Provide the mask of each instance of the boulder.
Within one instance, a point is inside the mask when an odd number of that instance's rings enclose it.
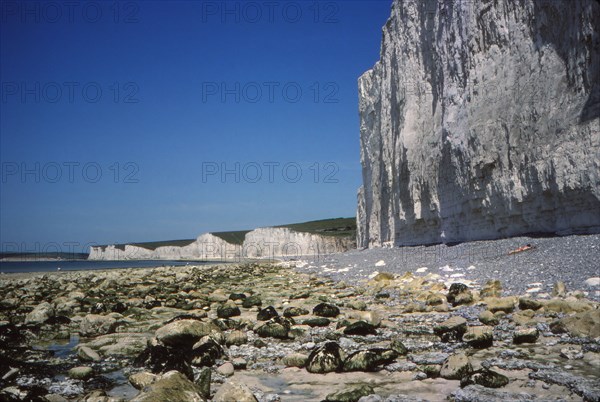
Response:
[[[221,305],[217,308],[217,316],[220,318],[228,318],[241,315],[241,312],[238,306],[232,301],[227,301],[227,302]]]
[[[496,297],[500,297],[502,293],[502,286],[500,281],[498,280],[489,280],[483,287],[480,292],[480,297],[483,298]]]
[[[70,369],[68,372],[69,377],[79,380],[86,380],[92,377],[94,373],[94,371],[91,367],[83,366],[78,366],[80,367],[75,367]]]
[[[283,364],[287,367],[297,367],[301,368],[305,367],[306,364],[308,360],[308,356],[304,354],[298,353],[293,353],[288,355],[287,355],[282,359]]]
[[[600,337],[600,309],[587,311],[578,313],[565,317],[559,320],[559,322],[564,330],[573,336],[580,337],[587,337],[596,338]]]
[[[307,371],[311,373],[322,374],[337,371],[341,368],[343,361],[343,354],[339,345],[335,342],[328,342],[312,351],[308,358],[306,367]]]
[[[440,376],[445,379],[454,380],[460,380],[464,377],[470,374],[473,370],[473,368],[468,357],[463,353],[460,353],[449,356],[443,363],[440,372]]]
[[[83,361],[88,361],[99,362],[101,359],[100,355],[97,352],[90,348],[86,346],[82,346],[78,348],[77,353],[78,357]]]
[[[442,342],[459,341],[461,340],[462,336],[467,330],[467,321],[465,318],[458,316],[453,316],[433,328],[434,333],[441,338]]]
[[[474,384],[483,386],[487,388],[499,388],[505,386],[509,383],[508,377],[491,370],[484,369],[480,371],[475,372],[461,380],[461,387],[463,387]]]
[[[326,303],[321,303],[316,306],[315,306],[313,310],[313,314],[320,317],[324,317],[333,318],[337,317],[340,313],[340,311],[338,307],[332,304]]]
[[[261,337],[270,337],[280,339],[287,339],[291,328],[291,323],[288,319],[279,317],[275,317],[262,325],[254,331]]]
[[[221,386],[214,396],[211,402],[258,402],[258,401],[250,389],[246,385],[237,383],[227,382]]]
[[[132,402],[153,402],[176,401],[199,402],[205,402],[206,400],[202,395],[200,387],[192,382],[184,375],[177,371],[170,371],[160,376],[155,382],[146,387],[139,395],[132,399]]]
[[[364,321],[360,320],[355,322],[348,325],[344,330],[344,335],[358,335],[363,336],[372,335],[376,335],[377,333],[375,326]]]
[[[363,350],[352,353],[343,361],[343,371],[349,372],[354,371],[363,371],[368,372],[375,371],[382,365],[386,365],[391,363],[398,357],[398,353],[391,349],[373,348],[374,349]]]
[[[217,359],[219,359],[225,355],[223,348],[210,336],[205,336],[193,345],[190,356],[191,356],[191,363],[195,366],[205,367],[205,366],[209,367],[214,365]]]
[[[55,310],[53,305],[46,302],[42,302],[36,306],[33,310],[26,315],[25,320],[25,324],[41,324],[43,323],[55,314]]]
[[[515,305],[515,299],[512,297],[507,297],[501,298],[493,297],[485,299],[487,306],[488,310],[494,313],[501,311],[505,313],[510,313],[514,311]]]
[[[517,344],[528,343],[535,343],[539,336],[539,331],[535,328],[525,328],[517,330],[513,333],[513,343]]]
[[[477,349],[481,349],[486,348],[493,346],[493,328],[489,326],[479,326],[477,327],[469,327],[464,335],[463,334],[462,340],[467,343],[472,347]]]
[[[189,348],[195,343],[203,337],[210,334],[213,331],[219,331],[218,327],[195,319],[184,319],[182,320],[174,321],[158,329],[155,334],[158,341],[164,345],[168,346]]]
[[[327,395],[325,399],[326,402],[357,402],[363,397],[365,397],[374,393],[373,388],[368,385],[364,384],[360,385],[350,386],[340,391],[335,392]]]
[[[279,315],[275,308],[273,306],[269,306],[265,308],[260,310],[259,311],[257,315],[257,320],[260,321],[267,321],[271,319],[271,318],[278,317]]]
[[[87,314],[80,323],[80,332],[81,336],[86,337],[93,337],[110,333],[114,332],[116,328],[117,324],[117,320],[110,316],[103,315]]]
[[[283,316],[287,318],[310,314],[309,313],[309,311],[303,308],[297,307],[289,307],[284,310],[283,315]]]

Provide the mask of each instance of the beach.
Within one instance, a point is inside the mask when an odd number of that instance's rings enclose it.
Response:
[[[524,281],[516,275],[499,275],[492,281],[479,270],[450,264],[451,272],[435,266],[395,269],[391,256],[400,250],[379,249],[326,256],[318,268],[311,268],[311,261],[291,261],[42,273],[3,274],[0,278],[1,396],[13,400],[160,400],[169,389],[171,400],[345,401],[486,400],[600,400],[600,312],[596,298],[598,288],[583,270],[578,279],[570,275],[568,283],[581,283],[579,289],[563,283],[542,284],[537,292],[512,292],[512,281]],[[561,239],[587,248],[592,238]],[[363,270],[360,275],[347,268],[350,260]],[[541,241],[537,251],[545,251]]]

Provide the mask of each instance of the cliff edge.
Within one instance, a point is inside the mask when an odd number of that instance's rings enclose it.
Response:
[[[600,3],[596,0],[564,1],[540,0],[451,1],[425,0],[400,0],[393,3],[390,17],[383,29],[380,62],[359,78],[360,141],[363,185],[358,192],[357,247],[445,243],[498,238],[531,233],[600,233]]]

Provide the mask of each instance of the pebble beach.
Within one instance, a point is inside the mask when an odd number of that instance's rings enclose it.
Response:
[[[480,243],[400,249],[376,249],[274,262],[2,275],[0,282],[0,400],[85,401],[362,401],[505,401],[509,400],[600,401],[600,335],[598,235],[555,238],[517,238]],[[536,247],[517,256],[507,253],[527,243]]]

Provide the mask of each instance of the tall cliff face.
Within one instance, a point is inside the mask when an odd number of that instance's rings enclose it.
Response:
[[[396,0],[392,7],[391,17],[384,27],[380,61],[359,79],[361,154],[363,184],[358,195],[358,246],[408,245],[496,238],[534,232],[571,233],[600,231],[600,4],[597,0],[563,1],[559,0]]]

